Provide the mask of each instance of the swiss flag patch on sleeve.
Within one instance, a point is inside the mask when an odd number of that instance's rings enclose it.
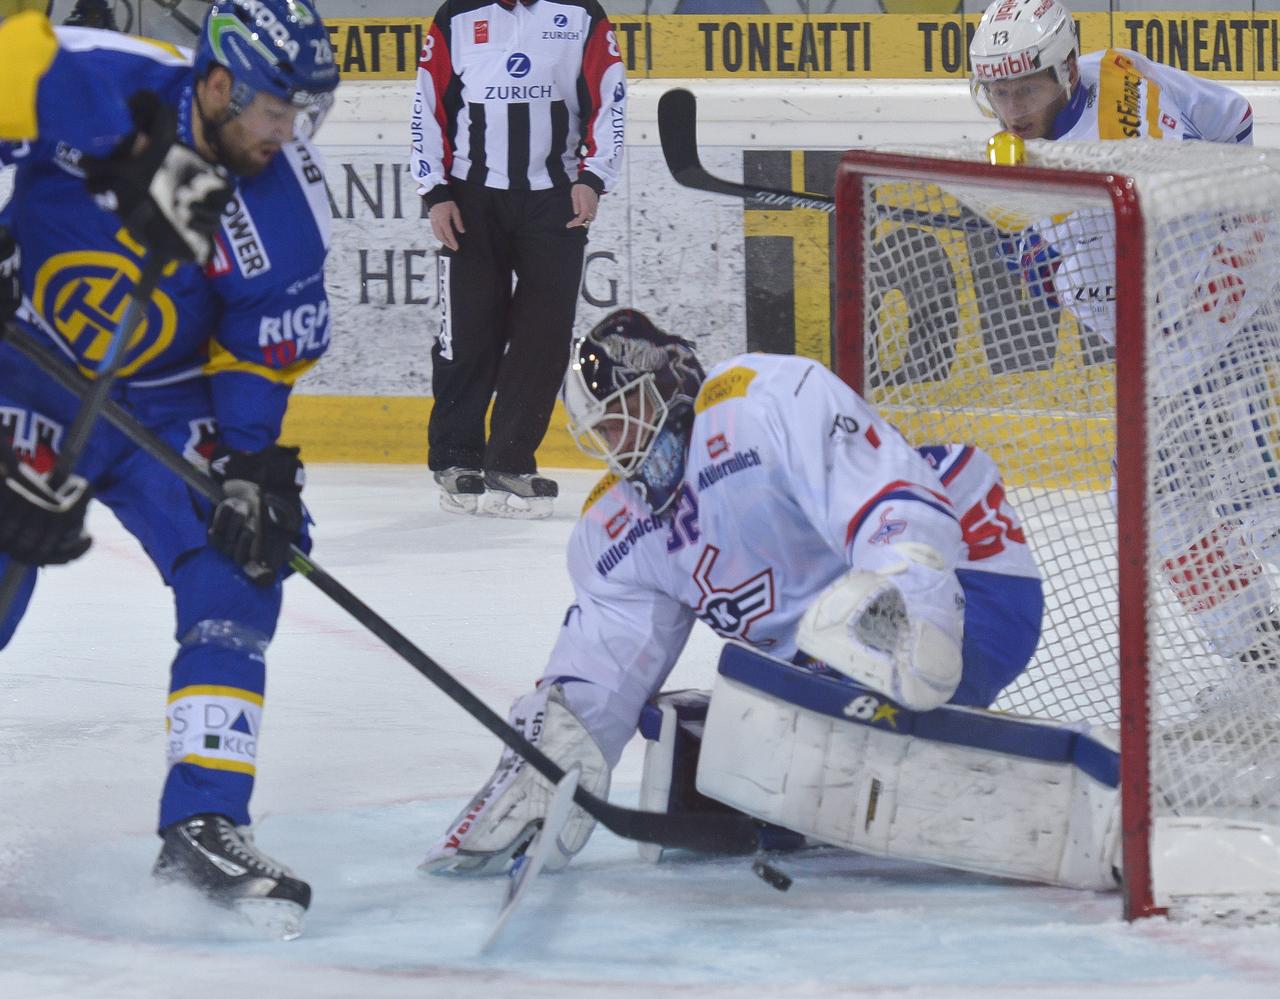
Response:
[[[487,20],[479,20],[474,23],[474,44],[481,44],[487,43],[489,39],[489,26]]]

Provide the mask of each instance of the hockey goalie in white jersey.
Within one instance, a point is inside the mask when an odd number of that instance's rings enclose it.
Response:
[[[1043,602],[1039,573],[992,460],[972,446],[913,448],[861,398],[816,360],[758,353],[734,357],[704,373],[689,343],[660,331],[641,313],[625,309],[607,318],[576,346],[564,387],[571,429],[583,451],[607,461],[611,471],[589,496],[569,545],[569,568],[576,593],[537,689],[514,704],[510,720],[562,766],[581,765],[581,786],[604,796],[614,766],[700,619],[730,641],[709,706],[696,789],[758,818],[827,844],[1082,887],[1110,887],[1115,830],[1114,753],[1084,735],[1051,725],[1001,729],[1001,746],[1056,741],[1053,751],[999,753],[978,733],[996,714],[942,705],[985,707],[1027,667],[1039,637]],[[436,872],[501,873],[532,839],[550,793],[547,783],[508,751],[493,776],[428,853],[423,869]],[[672,741],[680,713],[670,698],[659,697],[658,747],[643,793],[650,807],[674,807]],[[579,809],[560,837],[560,867],[584,844],[594,822]],[[1071,761],[1085,742],[1104,763],[1087,774]]]

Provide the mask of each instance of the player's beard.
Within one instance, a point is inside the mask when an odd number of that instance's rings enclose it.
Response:
[[[209,118],[200,110],[205,136],[219,163],[237,177],[248,178],[255,176],[264,170],[281,148],[280,144],[273,141],[253,139],[233,115],[215,121]]]
[[[262,172],[279,152],[281,148],[280,144],[273,141],[254,140],[246,136],[233,119],[219,130],[219,150],[221,163],[236,175],[243,178],[253,177]]]

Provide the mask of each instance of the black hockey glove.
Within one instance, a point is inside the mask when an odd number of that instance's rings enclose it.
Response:
[[[20,254],[16,243],[7,227],[0,226],[0,326],[11,319],[21,303],[21,290],[19,280]]]
[[[0,549],[23,564],[37,566],[68,563],[84,554],[92,543],[84,528],[84,518],[90,495],[89,485],[82,477],[72,475],[57,489],[51,486],[47,477],[18,459],[7,443],[0,441]]]
[[[223,486],[226,496],[214,509],[207,534],[211,544],[239,564],[252,581],[263,586],[273,585],[280,570],[289,560],[291,544],[298,540],[304,518],[301,496],[304,474],[298,448],[273,445],[255,453],[218,447],[210,464],[213,475]]]
[[[150,251],[168,259],[205,263],[211,257],[222,211],[233,193],[233,183],[223,168],[209,163],[177,140],[177,117],[174,109],[162,103],[153,91],[139,91],[128,103],[136,130],[109,157],[82,157],[89,190],[100,197],[100,203],[119,213],[130,233]]]

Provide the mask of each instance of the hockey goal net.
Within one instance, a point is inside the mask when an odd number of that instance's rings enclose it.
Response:
[[[996,708],[1120,731],[1126,913],[1251,918],[1280,914],[1280,425],[1277,403],[1280,343],[1280,155],[1244,147],[1145,142],[1028,143],[1025,166],[992,166],[978,145],[849,152],[837,176],[837,369],[915,443],[976,443],[996,458],[1046,579],[1044,634],[1030,669],[997,701]]]

